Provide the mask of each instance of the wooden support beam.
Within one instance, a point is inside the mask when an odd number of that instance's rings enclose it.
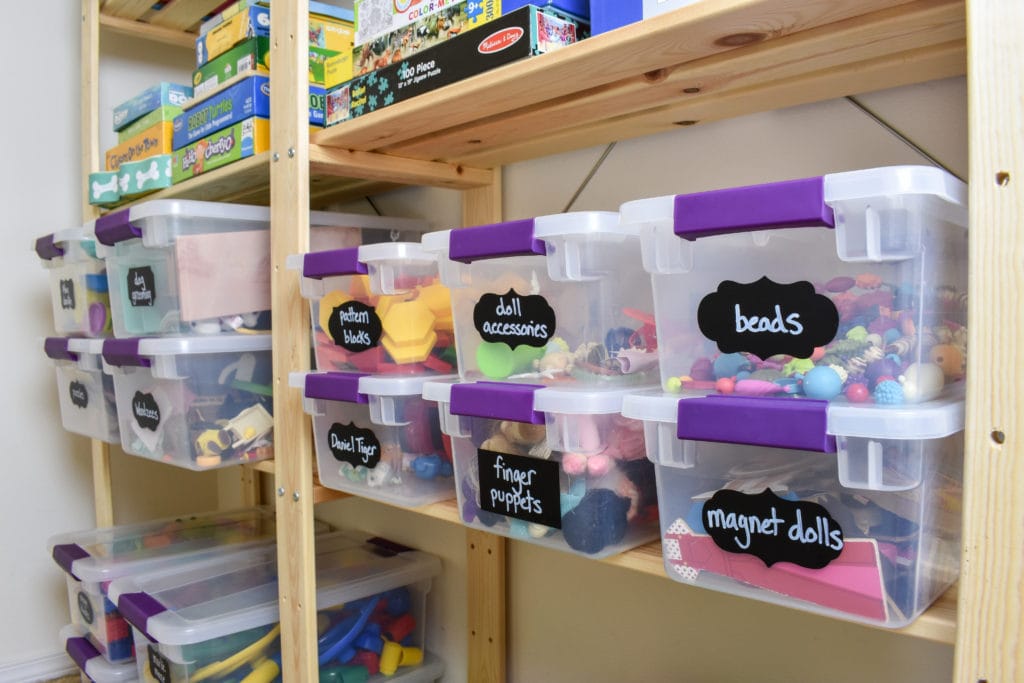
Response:
[[[109,16],[120,17],[132,20],[138,19],[148,12],[154,4],[153,0],[104,0],[102,7],[102,13]]]
[[[109,15],[103,14],[100,18],[100,23],[103,28],[115,33],[193,50],[195,49],[195,34],[189,33],[176,29],[167,28]]]
[[[149,19],[149,23],[158,26],[181,30],[186,30],[196,25],[214,9],[223,4],[221,0],[173,0],[164,6]]]

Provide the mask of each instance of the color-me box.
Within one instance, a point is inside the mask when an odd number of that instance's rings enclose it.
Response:
[[[889,627],[903,627],[915,619],[956,580],[960,559],[964,408],[963,396],[881,410],[865,405],[829,404],[824,424],[810,411],[800,423],[756,405],[772,399],[744,397],[685,398],[656,392],[626,396],[622,414],[644,422],[647,454],[656,467],[664,563],[667,574],[677,581],[835,617]],[[801,433],[827,437],[829,446],[816,448],[798,441]]]
[[[66,430],[109,443],[120,443],[113,378],[102,369],[102,339],[50,337],[44,341],[44,351],[54,362],[56,370],[58,394],[63,426]]]
[[[636,229],[622,228],[616,212],[576,212],[423,235],[422,246],[439,256],[441,279],[451,292],[459,375],[465,379],[484,379],[531,383],[588,385],[594,387],[637,385],[658,381],[658,346],[655,333],[650,280],[640,261],[640,237]]]
[[[468,526],[588,557],[606,557],[656,539],[658,532],[658,516],[653,465],[644,457],[643,422],[624,418],[620,413],[627,390],[541,387],[497,382],[456,383],[432,381],[424,385],[423,397],[438,403],[443,431],[451,438],[460,518]]]
[[[449,443],[440,430],[437,405],[422,398],[423,385],[427,378],[328,372],[324,373],[292,373],[289,384],[303,390],[305,410],[312,418],[320,482],[326,487],[404,507],[415,507],[455,498],[452,458]]]
[[[37,239],[34,244],[34,250],[49,275],[52,310],[55,330],[59,335],[100,337],[109,335],[111,331],[111,316],[106,265],[103,259],[98,256],[95,238],[82,227],[75,227],[49,234]]]
[[[819,401],[866,402],[880,407],[929,401],[963,380],[966,357],[967,226],[966,185],[947,173],[932,167],[901,166],[862,170],[770,184],[626,202],[620,209],[622,223],[642,235],[644,265],[652,276],[663,388],[672,391],[684,390],[766,397],[800,397]]]

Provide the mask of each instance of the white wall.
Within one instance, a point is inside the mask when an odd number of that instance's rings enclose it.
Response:
[[[11,258],[0,274],[9,294],[0,301],[2,320],[11,321],[5,339],[10,393],[0,417],[6,485],[0,506],[0,601],[6,608],[0,626],[0,681],[10,666],[56,652],[56,631],[68,618],[60,572],[46,555],[45,539],[53,533],[91,525],[93,516],[87,442],[61,431],[50,362],[42,355],[39,340],[51,330],[45,275],[27,245],[37,235],[79,223],[78,55],[79,3],[26,3],[19,8],[20,22],[6,22],[1,50],[9,104],[0,111],[6,162],[0,173]],[[706,592],[518,542],[509,543],[509,670],[512,681],[677,680],[722,681],[938,681],[951,677],[952,648],[793,611]],[[628,199],[895,163],[919,163],[918,156],[847,103],[839,100],[696,127],[617,145],[573,209],[613,209]],[[366,501],[347,500],[318,507],[318,516],[385,535],[441,555],[446,567],[432,594],[432,643],[451,664],[446,681],[465,681],[465,534],[462,528]],[[966,174],[966,115],[964,79],[954,79],[860,98],[962,175]],[[115,514],[120,522],[213,507],[216,493],[216,475],[198,475],[114,453]],[[186,78],[191,51],[160,47],[106,34],[101,91],[101,149],[114,143],[106,127],[111,105],[163,77]],[[508,219],[561,211],[603,149],[596,148],[508,167],[505,172],[505,212]],[[427,218],[438,228],[454,226],[460,218],[456,193],[411,189],[376,198],[383,212]],[[46,26],[50,36],[43,50],[32,26]]]

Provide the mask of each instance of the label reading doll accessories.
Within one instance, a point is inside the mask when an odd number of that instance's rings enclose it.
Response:
[[[724,281],[719,284],[717,291],[706,295],[699,304],[697,316],[701,332],[708,338],[716,342],[721,353],[749,352],[764,360],[776,354],[784,354],[799,358],[809,358],[816,347],[823,346],[832,341],[838,330],[839,316],[836,307],[828,297],[816,293],[811,282],[801,281],[788,284],[779,284],[764,276],[757,281],[743,284],[732,281]]]
[[[80,614],[86,625],[92,625],[95,617],[91,602],[91,601],[84,591],[79,591],[77,595],[77,603]]]
[[[492,451],[480,448],[478,452],[478,466],[480,490],[480,508],[486,511],[558,529],[561,525],[559,463],[554,460],[546,460]]]
[[[127,288],[130,305],[134,307],[153,306],[155,299],[155,278],[151,267],[147,266],[136,268],[130,268],[127,277]]]
[[[335,344],[350,352],[356,353],[368,350],[377,346],[382,333],[382,324],[374,308],[358,301],[348,301],[333,308],[331,314],[328,325],[328,332]]]
[[[347,462],[356,467],[361,466],[372,469],[377,466],[381,458],[381,445],[375,434],[370,430],[357,427],[351,422],[347,424],[333,423],[328,432],[328,445],[334,458],[340,462]]]
[[[159,426],[161,417],[159,406],[152,394],[136,391],[132,401],[132,411],[138,425],[142,428],[155,432]]]
[[[62,309],[66,310],[75,309],[75,300],[74,281],[71,279],[61,279],[59,282],[60,304]]]
[[[822,505],[805,501],[787,501],[768,489],[758,494],[745,494],[738,491],[724,489],[718,491],[703,505],[702,518],[705,529],[717,546],[728,552],[758,556],[769,568],[777,562],[788,562],[812,569],[822,569],[839,556],[844,546],[843,529]]]
[[[489,342],[504,342],[514,349],[519,346],[543,347],[554,335],[556,327],[556,318],[553,310],[542,296],[536,295],[523,296],[510,289],[506,294],[483,294],[474,308],[474,325],[483,340]]]
[[[153,680],[159,683],[171,683],[172,679],[171,674],[171,668],[168,659],[156,650],[152,644],[147,644],[147,654],[149,665],[149,672]]]
[[[85,385],[77,381],[73,381],[69,383],[69,394],[71,402],[74,406],[84,409],[88,407],[89,398],[87,389]]]

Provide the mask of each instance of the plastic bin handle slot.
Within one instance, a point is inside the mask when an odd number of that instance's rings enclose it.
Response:
[[[141,229],[133,225],[130,221],[130,209],[124,209],[119,211],[109,213],[96,219],[95,224],[95,234],[98,241],[104,245],[113,246],[119,242],[141,237],[142,235]]]
[[[680,399],[677,408],[677,435],[679,439],[730,443],[832,453],[836,452],[836,438],[827,433],[828,401],[806,399],[713,395],[701,398]]]
[[[345,248],[305,254],[303,258],[303,266],[302,273],[304,277],[315,279],[322,279],[326,277],[362,274],[367,274],[368,270],[366,264],[360,262],[358,256],[358,247]]]
[[[49,358],[56,360],[63,360],[78,361],[78,354],[69,350],[68,340],[66,338],[54,337],[49,337],[44,340],[44,351]]]
[[[43,260],[50,260],[59,256],[63,256],[64,252],[63,248],[56,244],[53,233],[39,238],[35,242],[35,251],[39,258]]]
[[[118,366],[152,367],[150,359],[139,355],[138,349],[140,338],[128,338],[124,339],[107,339],[103,341],[102,354],[103,358],[109,365]]]
[[[143,592],[121,594],[118,599],[117,609],[126,620],[141,631],[152,642],[158,642],[148,633],[148,620],[152,617],[166,611],[166,607],[150,595]]]
[[[674,202],[674,232],[683,239],[692,240],[707,236],[759,230],[799,227],[835,227],[834,212],[824,201],[824,176],[682,195],[676,195]]]
[[[449,237],[449,259],[465,263],[482,260],[512,256],[533,255],[545,255],[546,249],[544,241],[534,236],[534,219],[529,219],[519,220],[455,230],[451,230]]]
[[[449,411],[454,415],[516,421],[521,423],[542,424],[546,421],[543,413],[534,410],[534,392],[544,385],[515,384],[495,382],[477,382],[464,384],[456,384],[451,387],[450,406]]]
[[[367,395],[359,392],[359,379],[367,373],[351,373],[330,372],[326,373],[308,373],[305,380],[304,397],[360,404],[368,403]]]
[[[60,544],[53,547],[52,556],[55,561],[62,569],[76,580],[81,580],[72,572],[72,567],[74,562],[80,559],[91,557],[89,553],[83,548],[77,544]]]
[[[87,638],[83,637],[74,637],[67,640],[65,646],[66,652],[84,673],[88,661],[96,657],[101,656],[97,649],[93,646]]]

